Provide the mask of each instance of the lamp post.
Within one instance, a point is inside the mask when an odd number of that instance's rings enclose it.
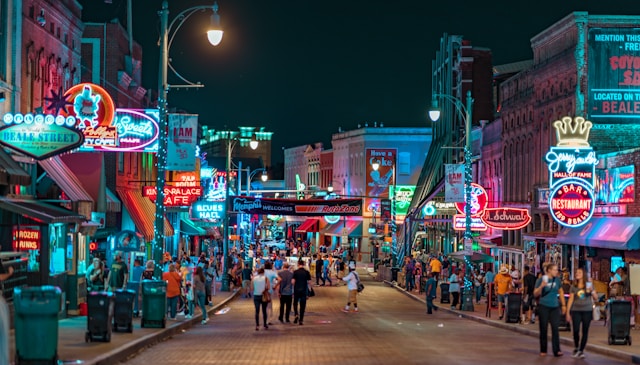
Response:
[[[223,134],[226,134],[227,149],[226,170],[225,199],[225,216],[223,222],[224,225],[223,230],[223,244],[222,275],[221,291],[230,291],[230,278],[227,272],[230,266],[229,247],[229,237],[230,233],[229,220],[229,215],[230,211],[229,207],[229,203],[231,167],[232,163],[231,162],[233,149],[240,139],[235,132],[229,131],[224,131]],[[258,146],[258,141],[252,138],[249,144],[254,151]]]
[[[433,122],[437,122],[440,116],[440,110],[438,107],[438,98],[452,102],[460,116],[465,122],[465,145],[464,149],[465,187],[464,191],[465,197],[465,229],[463,238],[465,250],[468,250],[469,255],[472,253],[472,233],[471,226],[472,222],[471,207],[472,162],[471,142],[472,110],[474,101],[471,95],[471,91],[467,91],[466,100],[466,106],[459,99],[447,94],[433,94],[432,98],[432,106],[429,112],[429,117]],[[465,276],[463,294],[462,311],[474,311],[472,297],[473,285],[470,256],[465,257]]]
[[[165,248],[164,235],[164,224],[165,208],[164,201],[165,175],[167,159],[168,125],[167,117],[168,111],[167,97],[170,86],[167,80],[168,67],[172,69],[177,76],[188,84],[179,87],[203,87],[203,85],[190,82],[176,72],[170,64],[169,59],[169,50],[176,32],[189,17],[199,11],[212,10],[212,28],[207,33],[208,40],[213,46],[217,46],[222,40],[223,32],[219,27],[218,5],[200,6],[191,7],[179,13],[170,24],[168,20],[168,1],[164,0],[159,14],[160,18],[160,48],[158,93],[159,125],[156,186],[157,192],[155,207],[154,242],[152,255],[156,264],[154,275],[161,276],[163,252]],[[174,35],[168,36],[172,30]]]

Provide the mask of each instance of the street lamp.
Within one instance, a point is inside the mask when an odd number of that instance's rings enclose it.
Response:
[[[223,33],[219,26],[219,18],[217,14],[218,6],[215,2],[213,6],[195,6],[180,12],[169,25],[168,18],[168,0],[163,0],[162,8],[159,12],[160,20],[160,51],[158,97],[159,119],[159,129],[157,159],[157,169],[156,184],[157,194],[155,204],[154,242],[152,255],[155,261],[155,276],[160,277],[162,270],[162,260],[164,248],[164,225],[165,207],[164,202],[165,174],[167,159],[168,126],[167,117],[167,99],[170,86],[167,80],[168,67],[181,79],[189,84],[180,87],[202,87],[203,85],[190,82],[177,73],[169,63],[169,49],[176,33],[187,19],[196,12],[211,9],[214,13],[212,17],[213,27],[208,33],[209,42],[215,46],[220,43]],[[169,39],[170,32],[173,33]]]
[[[465,148],[464,146],[465,187],[464,191],[465,195],[465,220],[464,243],[465,250],[468,250],[469,255],[472,253],[472,235],[471,226],[472,222],[471,205],[472,164],[471,140],[472,110],[474,101],[471,95],[471,91],[467,91],[466,106],[459,99],[447,94],[433,94],[432,99],[432,106],[429,112],[429,117],[433,122],[437,122],[440,116],[441,112],[438,106],[438,98],[452,102],[460,116],[465,122]],[[470,256],[465,257],[465,274],[462,309],[464,311],[474,311],[473,305],[472,296],[473,285]]]
[[[229,237],[230,233],[229,226],[229,203],[230,183],[231,161],[233,148],[235,147],[237,143],[241,141],[241,137],[231,131],[225,131],[221,133],[226,134],[227,149],[226,170],[225,199],[225,207],[224,212],[225,212],[223,232],[224,233],[223,240],[222,279],[221,286],[221,291],[230,291],[230,278],[228,273],[227,273],[229,265]],[[253,150],[257,149],[259,142],[254,138],[252,138],[249,143],[250,148]]]

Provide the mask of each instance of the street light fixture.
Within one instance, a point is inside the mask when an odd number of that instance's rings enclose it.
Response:
[[[155,276],[160,277],[162,270],[162,259],[165,248],[164,233],[164,218],[166,210],[164,203],[164,194],[167,157],[168,127],[167,117],[168,111],[167,99],[170,86],[167,80],[167,75],[169,67],[181,79],[188,84],[178,87],[203,87],[203,85],[190,82],[176,72],[169,62],[169,50],[176,33],[188,18],[197,12],[210,9],[214,11],[214,17],[218,27],[209,32],[215,32],[208,36],[210,43],[215,46],[221,42],[223,32],[219,28],[219,17],[217,13],[218,7],[216,2],[213,6],[195,6],[182,11],[169,24],[168,17],[168,0],[163,0],[162,8],[159,12],[160,20],[160,50],[158,96],[159,120],[159,129],[157,159],[157,168],[156,185],[157,193],[155,205],[154,242],[152,255],[155,261]],[[169,39],[170,32],[173,33]]]
[[[464,243],[465,250],[468,250],[469,255],[472,253],[472,235],[471,226],[472,222],[471,205],[472,164],[471,139],[472,113],[473,104],[474,100],[471,95],[471,91],[467,91],[466,100],[466,107],[460,99],[447,94],[433,94],[432,99],[432,106],[429,112],[429,117],[433,122],[437,122],[440,116],[441,112],[438,106],[438,98],[452,102],[460,116],[465,122],[465,145],[464,150],[465,162],[465,187],[464,191],[465,195],[465,220]],[[473,282],[472,277],[470,255],[465,257],[465,274],[462,309],[464,311],[474,311],[472,298]]]

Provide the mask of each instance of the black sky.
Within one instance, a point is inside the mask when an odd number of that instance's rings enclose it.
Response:
[[[245,126],[263,126],[274,132],[272,161],[283,161],[282,147],[290,147],[321,141],[328,149],[331,136],[338,128],[353,129],[359,124],[381,122],[388,126],[411,127],[428,125],[425,112],[429,107],[431,63],[443,33],[464,35],[474,46],[491,48],[495,65],[532,58],[529,39],[573,11],[587,11],[593,14],[640,15],[640,0],[542,0],[534,1],[510,0],[441,1],[427,0],[331,0],[317,1],[297,0],[219,0],[221,22],[225,32],[222,43],[217,47],[209,46],[203,29],[208,25],[210,12],[196,15],[186,22],[178,34],[170,52],[175,68],[191,81],[201,81],[206,87],[200,90],[172,91],[169,96],[169,106],[200,114],[199,122],[215,128]],[[133,0],[133,36],[143,47],[143,83],[146,88],[156,88],[158,76],[158,11],[161,7],[162,0]],[[106,21],[118,17],[124,19],[127,0],[114,0],[110,5],[101,0],[81,0],[84,21]],[[213,3],[200,0],[169,0],[170,20],[182,10],[192,6]],[[169,75],[170,83],[177,83],[177,79]]]

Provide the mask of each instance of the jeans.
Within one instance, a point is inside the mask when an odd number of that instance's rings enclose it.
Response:
[[[548,324],[551,324],[552,340],[552,348],[554,355],[560,352],[559,330],[559,326],[561,311],[561,307],[548,307],[540,304],[538,309],[539,315],[540,346],[540,353],[547,353],[547,341]]]
[[[415,288],[414,275],[410,273],[405,276],[405,287],[407,291],[411,291]]]
[[[322,277],[323,283],[328,280],[330,287],[332,284],[332,283],[329,272],[327,271],[326,270],[323,274],[323,279]]]
[[[572,325],[573,336],[574,342],[574,347],[580,351],[584,351],[588,338],[590,323],[592,319],[593,315],[593,311],[571,311]],[[582,337],[580,340],[580,324],[582,324]]]
[[[323,285],[325,284],[325,280],[322,276],[322,272],[320,271],[316,271],[316,285],[320,285],[319,282],[322,281]]]
[[[290,315],[292,303],[292,295],[281,295],[280,297],[279,318],[280,321],[283,321],[283,319],[286,319],[286,323],[290,321]]]
[[[211,288],[213,281],[209,279],[207,279],[205,283],[205,287],[206,301],[207,303],[212,302],[212,293]]]
[[[306,308],[307,295],[305,291],[304,293],[294,293],[294,313],[296,317],[299,317],[299,321],[302,322],[304,318],[304,315]],[[300,312],[298,312],[298,303],[300,306]]]
[[[262,302],[262,295],[254,295],[255,317],[256,326],[258,327],[259,325],[259,318],[260,306],[262,309],[263,318],[264,322],[264,326],[267,327],[267,304],[266,302]]]
[[[452,308],[455,308],[459,304],[459,300],[460,292],[451,292],[451,294],[453,298],[451,305]]]
[[[432,310],[435,308],[433,304],[433,301],[434,297],[429,295],[426,296],[427,312],[428,314],[432,314]]]
[[[482,289],[483,289],[482,285],[478,286],[475,286],[474,289],[475,289],[476,303],[479,303],[481,298],[482,293]]]
[[[173,297],[168,297],[167,300],[167,307],[169,308],[170,318],[175,319],[177,314],[177,308],[178,300],[179,296],[175,296]]]
[[[205,320],[207,319],[206,300],[206,292],[197,292],[196,295],[198,303],[198,305],[200,308],[202,312],[202,319]]]

